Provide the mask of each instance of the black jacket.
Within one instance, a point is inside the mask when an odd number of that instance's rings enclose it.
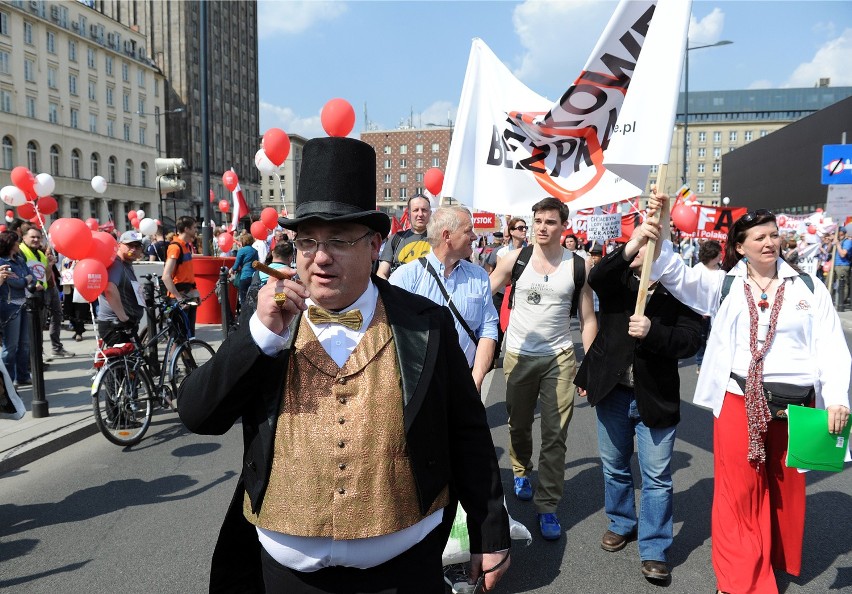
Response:
[[[644,424],[656,428],[668,427],[679,423],[680,388],[678,360],[696,354],[700,344],[701,316],[678,301],[661,286],[657,285],[646,307],[645,314],[651,321],[650,329],[645,339],[639,340],[628,336],[629,319],[635,310],[639,283],[622,254],[624,245],[605,256],[590,272],[589,283],[599,298],[599,330],[579,369],[574,383],[586,390],[589,403],[593,406],[607,396],[624,377],[632,362],[633,366],[634,388],[638,410]]]
[[[421,511],[424,515],[447,484],[467,511],[472,553],[501,551],[510,547],[508,517],[504,507],[500,472],[484,409],[459,345],[450,310],[396,287],[374,276],[394,337],[401,372],[406,436]],[[247,584],[256,584],[257,591],[263,591],[260,570],[260,548],[254,528],[242,514],[243,492],[247,492],[255,510],[261,505],[270,472],[277,417],[286,378],[289,348],[272,358],[262,353],[252,338],[247,323],[242,326],[223,343],[212,360],[189,376],[180,388],[180,418],[193,433],[223,434],[242,416],[244,451],[242,474],[214,552],[210,591],[231,591],[242,583],[242,591],[252,591]]]

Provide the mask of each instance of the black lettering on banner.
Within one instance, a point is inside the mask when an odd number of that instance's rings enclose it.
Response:
[[[634,24],[631,28],[644,37],[647,37],[648,30],[655,10],[655,6],[653,3],[640,18]]]
[[[718,213],[718,218],[715,225],[714,230],[718,231],[722,229],[730,229],[733,223],[732,211],[728,210],[719,210]]]
[[[516,169],[525,169],[537,173],[547,173],[546,167],[543,166],[539,167],[534,164],[539,163],[543,163],[547,157],[550,151],[550,146],[545,144],[541,147],[533,147],[533,152],[530,157],[521,160],[516,167]],[[540,148],[540,152],[536,153],[535,148]]]
[[[562,102],[561,107],[570,113],[578,115],[586,115],[596,111],[606,103],[608,98],[606,92],[599,87],[589,84],[581,84],[579,85],[573,85],[564,96],[565,100]],[[581,93],[589,94],[595,99],[595,103],[591,106],[586,108],[575,106],[571,101]]]
[[[616,123],[618,116],[617,108],[612,107],[609,112],[608,120],[603,133],[603,140],[601,146],[602,150],[607,150],[612,133],[616,131]]]
[[[499,134],[497,126],[495,124],[492,131],[492,138],[487,161],[487,165],[498,165],[502,164],[504,157],[504,152],[501,138]]]
[[[574,157],[574,170],[575,172],[579,171],[581,163],[581,159],[583,160],[586,166],[591,167],[593,163],[587,142],[585,137],[581,137]]]
[[[557,150],[551,176],[555,177],[559,177],[563,161],[564,161],[570,157],[577,145],[577,140],[573,138],[569,138],[555,142]]]

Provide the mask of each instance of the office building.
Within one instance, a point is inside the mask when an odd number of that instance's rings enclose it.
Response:
[[[294,216],[295,203],[299,182],[303,148],[308,139],[296,134],[288,134],[290,141],[290,151],[286,159],[278,169],[277,176],[260,176],[261,192],[261,208],[272,207],[281,212],[285,207],[290,217]]]

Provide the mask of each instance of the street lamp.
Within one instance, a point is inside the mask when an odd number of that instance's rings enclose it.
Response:
[[[685,55],[684,98],[684,125],[683,148],[683,169],[682,180],[685,185],[687,182],[687,155],[688,145],[687,141],[688,137],[688,119],[689,113],[688,102],[689,84],[688,86],[689,76],[689,52],[695,50],[732,44],[733,42],[729,40],[722,40],[711,44],[696,46],[691,47],[687,46]]]

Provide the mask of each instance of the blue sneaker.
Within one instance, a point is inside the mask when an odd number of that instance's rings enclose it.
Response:
[[[543,538],[547,540],[558,540],[561,536],[561,526],[558,519],[554,513],[544,513],[538,515],[541,533]]]
[[[530,501],[533,496],[532,488],[529,479],[526,477],[514,477],[514,492],[517,498],[522,501]]]

